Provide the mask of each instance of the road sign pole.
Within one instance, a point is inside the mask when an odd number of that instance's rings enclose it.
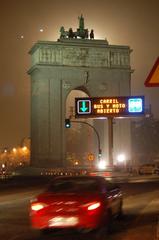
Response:
[[[109,145],[108,150],[109,165],[109,166],[113,167],[113,117],[109,117],[108,120],[108,147]]]

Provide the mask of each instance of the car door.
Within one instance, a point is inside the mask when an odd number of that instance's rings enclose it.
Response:
[[[121,200],[120,197],[120,191],[119,187],[115,184],[110,182],[106,182],[107,196],[108,202],[111,209],[111,211],[113,215],[117,215],[120,209]]]

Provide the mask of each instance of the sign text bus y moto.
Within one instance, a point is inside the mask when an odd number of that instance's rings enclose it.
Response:
[[[82,98],[76,98],[75,101],[75,114],[76,118],[82,117],[85,118],[89,117],[93,118],[108,117],[134,117],[139,116],[144,114],[144,96],[118,96],[114,97],[102,97]]]

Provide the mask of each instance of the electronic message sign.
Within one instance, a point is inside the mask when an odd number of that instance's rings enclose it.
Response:
[[[75,101],[75,116],[76,118],[81,117],[89,117],[93,118],[108,117],[126,117],[139,116],[144,114],[144,96],[118,96],[116,97],[103,97],[83,98],[76,98]]]

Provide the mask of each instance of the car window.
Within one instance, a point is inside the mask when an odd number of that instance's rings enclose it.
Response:
[[[56,192],[84,192],[99,191],[99,186],[98,181],[97,181],[93,179],[84,179],[76,178],[78,179],[72,178],[74,179],[58,179],[52,182],[49,187],[48,190],[49,191],[58,193]]]
[[[109,191],[119,188],[119,186],[117,184],[107,181],[105,185],[107,190]]]

